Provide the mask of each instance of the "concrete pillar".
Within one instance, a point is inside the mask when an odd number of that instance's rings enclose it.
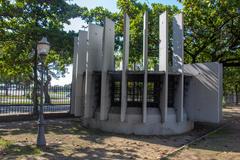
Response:
[[[114,30],[114,22],[107,18],[105,18],[104,30],[103,41],[103,61],[101,79],[101,97],[100,116],[100,120],[107,120],[108,116],[108,112],[110,108],[111,102],[110,79],[109,75],[107,74],[108,70],[114,70],[114,65],[113,67],[114,61],[114,39],[115,35]]]
[[[127,72],[128,68],[129,50],[129,36],[130,22],[129,17],[126,13],[124,16],[124,45],[123,58],[122,73],[121,90],[121,121],[123,122],[125,120],[127,105]]]
[[[165,73],[163,81],[162,88],[160,92],[160,101],[161,119],[162,123],[163,123],[167,120],[167,116],[168,98],[168,15],[166,11],[160,15],[159,20],[159,37],[160,41],[159,48],[159,71],[163,71]]]
[[[76,80],[75,91],[76,89],[75,98],[75,116],[83,116],[84,110],[84,73],[86,69],[86,63],[87,45],[87,32],[85,31],[79,31],[79,35],[77,40],[78,44],[78,49],[77,47],[78,53],[76,57]]]
[[[147,10],[144,14],[144,22],[143,26],[144,24],[143,31],[143,60],[144,76],[144,82],[143,99],[143,123],[146,123],[147,121],[147,94],[148,78],[148,14]]]
[[[75,88],[76,84],[76,62],[77,56],[78,52],[77,54],[78,42],[78,37],[74,37],[74,49],[73,60],[73,64],[72,77],[71,96],[71,106],[70,113],[75,115],[75,96],[76,92],[75,90],[76,86]]]
[[[91,24],[89,24],[88,33],[88,46],[86,60],[86,65],[85,84],[85,103],[84,114],[84,118],[92,118],[96,105],[96,97],[95,92],[96,92],[95,88],[96,82],[95,84],[94,78],[93,71],[101,71],[102,65],[102,49],[103,31],[103,27],[97,25]]]
[[[173,64],[172,69],[175,73],[176,72],[180,73],[178,80],[177,86],[175,92],[174,102],[174,106],[176,110],[177,122],[182,122],[183,120],[183,107],[184,81],[183,65],[184,57],[184,46],[183,23],[183,14],[181,13],[176,15],[175,15],[173,19],[173,55],[172,60]]]

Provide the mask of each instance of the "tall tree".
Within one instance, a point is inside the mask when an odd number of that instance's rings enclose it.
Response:
[[[240,0],[227,0],[229,1],[221,0],[182,0],[183,7],[183,11],[185,15],[184,26],[185,24],[185,52],[190,58],[193,63],[197,62],[216,61],[222,62],[224,66],[240,66],[240,32],[239,28],[240,24],[240,14],[239,10],[240,6]]]
[[[51,64],[51,68],[47,69],[55,69],[60,74],[65,72],[65,65],[71,63],[71,59],[73,50],[73,38],[76,34],[72,32],[66,33],[63,29],[63,23],[69,23],[68,19],[77,17],[80,12],[77,5],[68,4],[65,0],[40,1],[36,0],[4,0],[0,2],[0,52],[0,69],[1,77],[23,77],[35,81],[34,94],[34,103],[36,109],[37,101],[36,93],[38,80],[37,77],[37,64],[38,60],[36,48],[37,43],[43,36],[47,36],[49,41],[51,44],[51,49],[49,56],[46,60],[47,64]]]

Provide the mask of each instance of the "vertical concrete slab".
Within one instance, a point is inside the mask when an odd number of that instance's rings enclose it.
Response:
[[[75,91],[76,89],[75,98],[75,116],[83,116],[84,110],[84,73],[86,69],[86,63],[87,45],[87,32],[85,31],[79,31],[79,34],[77,40],[78,45],[77,49],[78,53],[76,57],[76,80]]]
[[[184,77],[183,71],[184,51],[184,44],[183,19],[183,14],[182,13],[175,15],[173,19],[173,54],[172,61],[173,63],[172,70],[175,72],[181,73],[180,74],[178,78],[178,81],[175,92],[174,102],[174,106],[176,110],[177,122],[182,122],[183,120],[183,101]]]
[[[78,37],[74,37],[74,48],[73,59],[73,63],[72,78],[72,84],[71,88],[72,86],[71,97],[71,106],[70,113],[74,115],[75,107],[75,96],[76,90],[75,92],[76,80],[76,65],[77,53],[78,55],[77,51],[78,45],[77,47],[78,43]]]
[[[95,84],[93,75],[93,71],[101,71],[102,65],[102,49],[103,31],[103,27],[97,25],[91,24],[89,24],[88,35],[88,46],[86,60],[86,66],[85,85],[85,101],[84,118],[92,118],[96,105],[95,88]]]
[[[168,70],[168,15],[166,11],[160,15],[159,20],[159,38],[160,42],[159,47],[159,71],[162,71],[167,72]]]
[[[144,18],[143,31],[143,60],[144,76],[144,81],[143,98],[143,123],[146,123],[147,121],[147,94],[148,78],[148,14],[147,10],[144,14]]]
[[[168,15],[166,11],[160,15],[159,20],[159,41],[160,39],[159,46],[159,71],[164,71],[165,73],[164,77],[163,82],[162,88],[160,92],[160,102],[161,120],[163,124],[166,121],[167,117],[168,98]]]
[[[93,24],[89,24],[88,35],[88,44],[87,61],[87,70],[90,71],[101,71],[102,67],[102,60],[103,54],[102,50],[103,34],[103,27]]]
[[[124,121],[126,116],[127,102],[127,71],[128,67],[129,53],[129,35],[130,23],[129,16],[126,14],[124,14],[124,45],[123,58],[122,73],[121,90],[121,119],[122,123]]]
[[[172,69],[175,73],[176,72],[182,73],[183,64],[184,54],[184,47],[183,43],[184,43],[183,20],[183,14],[182,13],[175,15],[173,18],[173,53],[172,60],[173,64]]]
[[[185,106],[189,119],[195,121],[202,122],[217,123],[221,122],[222,118],[222,64],[220,64],[216,62],[211,62],[213,63],[202,63],[190,64],[184,65],[184,69],[185,73],[190,74],[193,76],[188,86],[187,92],[185,98]]]
[[[113,67],[114,61],[114,40],[115,36],[114,27],[115,26],[114,22],[107,18],[105,18],[104,30],[103,41],[103,59],[101,83],[101,97],[100,116],[100,120],[107,120],[108,116],[108,112],[110,108],[111,103],[110,82],[110,78],[108,74],[107,75],[108,70],[114,70],[114,65]]]

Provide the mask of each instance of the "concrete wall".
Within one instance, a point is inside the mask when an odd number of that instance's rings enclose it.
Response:
[[[185,108],[188,114],[189,119],[194,121],[201,122],[219,123],[222,119],[222,64],[216,63],[218,62],[212,62],[214,63],[194,64],[190,64],[184,65],[184,70],[186,74],[190,74],[193,76],[190,81],[189,85],[187,87],[187,92],[185,95]]]

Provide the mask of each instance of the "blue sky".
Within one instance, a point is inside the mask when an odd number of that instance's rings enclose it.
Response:
[[[70,4],[71,3],[75,3],[80,6],[89,8],[90,9],[94,8],[98,6],[102,6],[113,12],[119,11],[117,9],[116,0],[71,0]],[[71,65],[67,67],[68,71],[69,72],[64,75],[66,76],[58,79],[54,79],[53,77],[51,84],[54,85],[59,85],[70,84],[72,80],[72,65]],[[84,25],[87,25],[80,18],[70,19],[70,25],[64,25],[64,30],[66,31],[73,30],[76,32],[77,32],[83,28],[80,28]],[[140,0],[141,2],[152,3],[160,3],[168,5],[175,5],[179,7],[180,8],[182,8],[182,5],[176,0]]]

